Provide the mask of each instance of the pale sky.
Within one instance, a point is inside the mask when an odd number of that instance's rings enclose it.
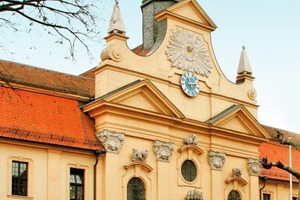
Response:
[[[218,62],[225,75],[230,81],[235,82],[236,73],[242,46],[245,45],[255,79],[254,83],[257,93],[257,101],[259,105],[258,120],[262,124],[275,127],[289,131],[300,133],[300,75],[300,11],[300,0],[254,0],[250,1],[242,0],[198,0],[198,2],[218,27],[212,34],[213,47]],[[90,60],[83,50],[77,50],[77,62],[64,58],[67,54],[67,46],[53,45],[54,39],[46,35],[41,31],[33,31],[29,33],[13,33],[6,29],[0,31],[1,43],[7,47],[0,49],[0,59],[10,60],[39,67],[77,75],[97,65],[100,61],[100,53],[105,44],[104,40],[89,43],[94,59]],[[140,7],[142,0],[119,0],[122,14],[129,39],[127,44],[132,48],[140,44],[142,36],[141,13]],[[105,0],[105,4],[101,0],[98,5],[99,23],[101,28],[102,38],[106,36],[107,28],[115,0]]]

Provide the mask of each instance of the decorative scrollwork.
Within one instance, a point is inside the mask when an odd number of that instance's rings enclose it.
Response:
[[[249,158],[248,161],[248,167],[250,175],[258,176],[261,170],[262,166],[261,162],[257,159],[253,158]]]
[[[156,153],[157,157],[158,160],[163,161],[169,161],[171,156],[174,149],[174,144],[172,143],[157,141],[156,140],[153,146],[154,148],[154,152]]]
[[[257,95],[256,96],[256,91],[254,89],[250,89],[248,92],[248,97],[253,100],[255,100]]]
[[[222,168],[225,162],[226,158],[225,153],[222,153],[213,151],[209,151],[209,162],[211,166],[212,169],[217,170],[222,170]]]
[[[212,67],[210,63],[211,60],[207,46],[203,39],[203,37],[199,35],[189,31],[183,29],[177,28],[176,30],[170,38],[170,43],[169,41],[168,49],[166,52],[168,59],[172,62],[172,66],[181,69],[183,69],[194,72],[200,75],[208,77],[210,70]]]
[[[198,192],[195,188],[195,190],[192,190],[188,192],[185,198],[185,200],[203,200],[203,193],[199,191]]]
[[[132,150],[132,161],[145,161],[147,158],[148,154],[148,150],[144,150],[140,151],[134,148]]]
[[[243,170],[242,168],[234,168],[232,169],[233,177],[241,177]]]
[[[195,134],[191,134],[193,135],[187,136],[184,140],[185,144],[190,145],[197,145],[198,141]]]
[[[123,133],[118,133],[114,131],[104,130],[103,131],[96,133],[96,137],[102,144],[106,150],[106,151],[115,152],[119,152],[125,139],[125,137]]]

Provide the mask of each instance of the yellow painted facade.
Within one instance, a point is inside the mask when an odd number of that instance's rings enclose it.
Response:
[[[248,67],[241,64],[242,72],[237,75],[236,83],[230,82],[224,75],[214,55],[211,39],[211,34],[217,27],[195,0],[185,0],[174,4],[157,13],[155,17],[158,22],[158,33],[155,43],[146,55],[139,55],[128,48],[127,37],[117,26],[106,37],[106,47],[101,54],[102,61],[93,71],[95,78],[95,97],[89,101],[77,98],[84,102],[78,107],[94,120],[96,138],[103,146],[105,151],[98,152],[88,149],[6,139],[0,140],[0,169],[5,172],[2,182],[7,184],[0,188],[0,200],[7,200],[63,200],[70,199],[70,169],[84,169],[84,200],[128,200],[128,183],[134,178],[139,178],[145,190],[145,200],[174,200],[193,199],[228,200],[232,191],[236,192],[242,200],[260,200],[260,190],[263,184],[259,179],[260,166],[258,149],[261,144],[270,140],[270,135],[257,120],[257,110],[256,93],[253,84],[254,78]],[[12,161],[28,162],[28,196],[21,196],[11,194]],[[281,200],[286,197],[287,183],[269,182],[262,192],[272,194],[272,200]],[[187,86],[182,82],[183,74],[188,71],[197,77],[201,92],[191,97],[184,93],[184,89],[193,87],[194,82],[187,78]],[[184,161],[190,161],[194,164],[196,176],[190,182],[182,172]],[[208,61],[203,63],[202,57]]]
[[[124,141],[119,152],[106,152],[104,165],[105,173],[109,178],[105,180],[104,199],[126,199],[127,193],[127,184],[132,177],[139,177],[145,185],[147,199],[184,199],[190,190],[202,192],[204,198],[213,200],[226,199],[232,190],[237,190],[242,200],[259,199],[259,177],[249,171],[249,158],[258,159],[259,155],[258,146],[271,137],[257,121],[257,106],[253,84],[253,76],[246,74],[241,74],[238,78],[239,85],[228,81],[222,72],[216,61],[211,44],[211,33],[216,27],[197,2],[192,0],[187,0],[176,4],[157,14],[155,19],[165,27],[157,32],[164,33],[146,56],[141,56],[134,53],[127,47],[127,38],[124,34],[112,33],[106,37],[107,45],[101,56],[103,62],[94,70],[96,81],[95,101],[85,106],[83,110],[96,120],[96,131],[100,132],[106,130],[124,134]],[[201,38],[210,58],[211,69],[208,75],[196,74],[200,84],[200,93],[195,97],[190,97],[184,94],[180,85],[181,76],[186,70],[173,67],[168,55],[170,39],[178,30],[190,35],[191,41],[187,40],[179,42],[177,50],[182,57],[179,62],[186,62],[191,53],[187,48],[193,38]],[[181,166],[185,160],[192,160],[197,166],[197,178],[191,182],[186,181],[181,175]],[[169,160],[160,160],[153,149],[156,141],[174,145]],[[227,156],[223,167],[214,170],[208,160],[210,151],[223,153]],[[148,150],[149,154],[146,161],[140,162],[132,161],[131,156],[133,149]],[[198,141],[197,145],[189,145],[184,143],[184,139],[194,133]],[[232,172],[235,167],[243,171],[241,177],[233,177]]]

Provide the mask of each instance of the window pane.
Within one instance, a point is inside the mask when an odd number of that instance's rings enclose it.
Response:
[[[263,194],[263,200],[270,200],[271,198],[271,194]]]
[[[75,175],[72,175],[71,173],[70,178],[70,183],[75,183]]]
[[[196,166],[193,161],[189,160],[185,160],[187,161],[184,161],[181,167],[181,171],[182,175],[186,181],[187,181],[191,182],[195,180],[197,175],[197,170]]]
[[[71,168],[70,171],[70,199],[73,200],[84,200],[84,170],[82,169],[77,169]]]
[[[145,190],[144,185],[141,179],[137,178],[133,178],[128,182],[127,189],[127,200],[145,200]]]
[[[76,195],[75,196],[76,189],[75,191],[75,186],[70,186],[70,199],[73,199],[71,200],[75,199]]]
[[[235,190],[233,190],[229,193],[228,198],[228,200],[241,200],[239,193]]]
[[[12,195],[16,195],[27,196],[27,179],[28,163],[23,162],[13,161],[12,164]]]
[[[83,179],[82,175],[76,175],[76,183],[81,184],[83,183],[82,177]]]
[[[83,200],[83,187],[77,187],[77,195],[78,199],[77,197],[78,200]]]

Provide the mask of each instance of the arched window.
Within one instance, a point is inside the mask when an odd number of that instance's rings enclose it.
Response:
[[[229,194],[228,196],[228,200],[241,200],[240,195],[236,190],[232,190]]]
[[[197,169],[195,163],[191,160],[185,160],[182,165],[181,167],[181,171],[182,175],[186,181],[191,182],[195,180],[197,175]]]
[[[141,179],[135,177],[131,179],[130,180],[127,185],[127,200],[145,200],[145,188],[143,183]]]

